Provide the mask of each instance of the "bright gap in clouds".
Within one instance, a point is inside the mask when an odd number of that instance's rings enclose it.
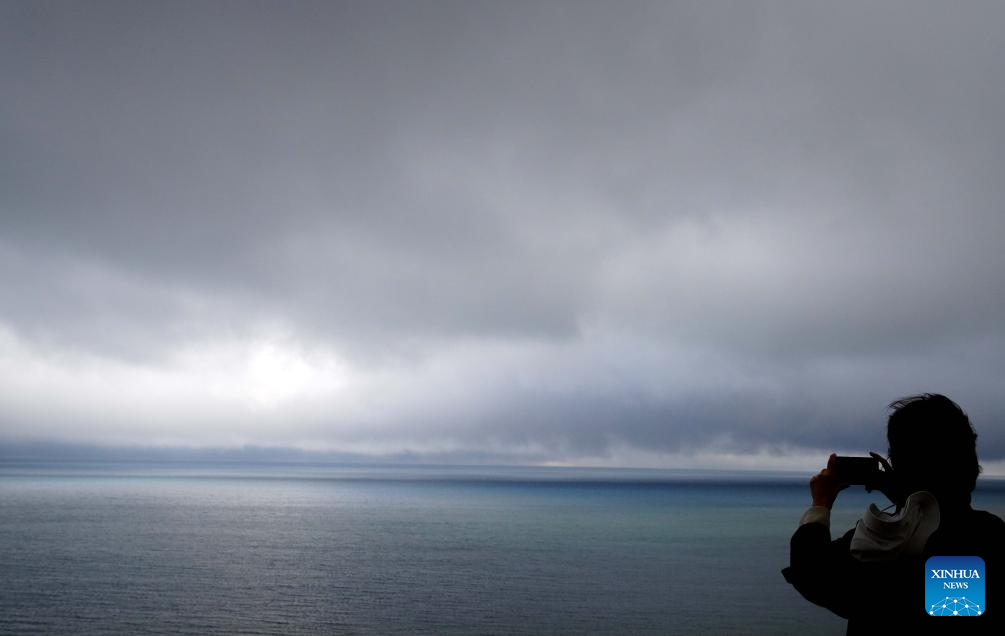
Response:
[[[345,386],[348,380],[348,371],[331,352],[307,354],[289,338],[277,337],[260,339],[220,346],[187,349],[178,354],[178,370],[188,375],[203,378],[212,394],[226,401],[259,409],[279,408],[293,400],[333,395]]]
[[[286,334],[185,344],[157,359],[129,361],[80,352],[50,349],[18,338],[11,330],[0,328],[0,375],[7,380],[0,392],[0,403],[9,415],[0,425],[3,436],[15,439],[62,439],[78,443],[214,445],[265,444],[281,445],[283,431],[290,431],[290,419],[303,418],[311,408],[323,403],[322,409],[337,415],[339,402],[351,379],[348,367],[331,350],[306,349]],[[299,441],[295,434],[289,440],[294,446]]]

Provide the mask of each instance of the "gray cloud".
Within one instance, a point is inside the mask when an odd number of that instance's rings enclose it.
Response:
[[[987,457],[1005,458],[999,367],[1005,350],[1002,230],[1005,89],[994,80],[1005,46],[1002,6],[901,3],[532,3],[7,3],[0,12],[0,270],[0,436],[104,443],[257,444],[388,452],[450,452],[560,461],[604,457],[625,448],[665,454],[791,452],[806,448],[882,446],[883,404],[907,392],[945,391],[973,412]]]

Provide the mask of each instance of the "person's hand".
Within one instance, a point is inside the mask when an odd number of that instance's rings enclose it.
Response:
[[[834,472],[834,467],[836,454],[832,453],[829,457],[827,467],[817,474],[812,477],[810,481],[810,489],[814,506],[822,506],[830,509],[833,505],[838,493],[842,490],[848,487],[849,484],[839,482]]]
[[[884,494],[890,501],[899,507],[903,505],[904,496],[897,484],[893,470],[886,458],[875,452],[870,452],[870,456],[876,459],[881,465],[883,470],[879,475],[878,480],[874,483],[865,484],[867,492],[878,490]]]

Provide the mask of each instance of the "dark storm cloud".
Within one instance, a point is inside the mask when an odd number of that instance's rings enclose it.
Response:
[[[903,393],[944,390],[973,411],[987,455],[1005,457],[999,370],[1005,352],[1002,230],[1005,88],[995,80],[1005,46],[1001,6],[904,3],[454,3],[3,3],[0,8],[0,306],[1,434],[104,442],[345,446],[371,451],[501,453],[559,460],[604,456],[623,446],[662,453],[880,446],[884,403]]]

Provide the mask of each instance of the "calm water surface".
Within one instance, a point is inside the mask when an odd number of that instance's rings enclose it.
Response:
[[[843,621],[801,600],[778,573],[787,561],[788,540],[807,501],[806,476],[649,471],[295,466],[78,464],[60,466],[0,463],[0,633],[183,634],[626,634],[766,634],[843,633]],[[834,513],[835,527],[849,528],[871,498],[863,493],[847,492]],[[1005,513],[1005,486],[988,480],[975,497],[975,507]]]

